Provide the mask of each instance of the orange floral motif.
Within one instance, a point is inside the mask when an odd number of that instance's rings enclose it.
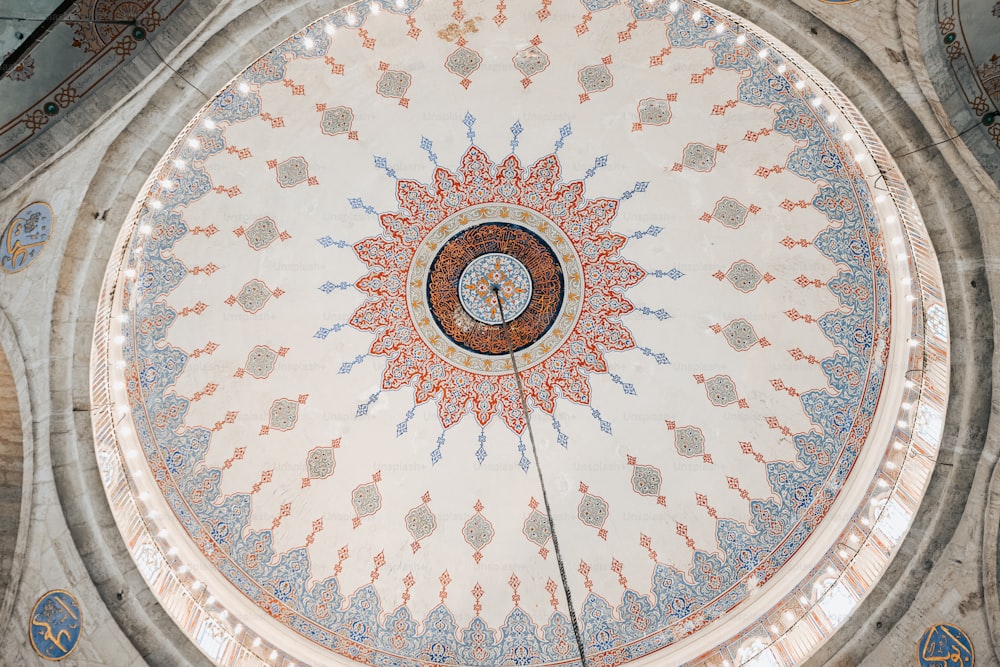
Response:
[[[634,309],[623,293],[646,275],[642,268],[617,254],[628,239],[609,230],[620,203],[613,198],[586,199],[583,181],[562,182],[559,158],[551,153],[525,169],[514,154],[497,165],[475,144],[468,149],[456,172],[438,166],[431,184],[399,179],[397,186],[398,211],[381,215],[382,234],[360,241],[353,249],[370,271],[355,284],[369,297],[350,318],[351,326],[375,334],[369,353],[390,359],[382,376],[383,390],[413,386],[417,405],[435,400],[443,427],[450,428],[471,412],[482,427],[497,415],[514,431],[521,434],[527,425],[515,384],[507,344],[500,345],[501,325],[476,322],[496,344],[474,351],[428,321],[450,316],[434,308],[435,302],[459,305],[458,293],[443,300],[430,282],[433,263],[414,258],[432,233],[441,234],[453,220],[456,228],[471,230],[492,225],[516,232],[543,247],[564,274],[566,290],[556,290],[556,301],[534,311],[530,305],[520,317],[514,343],[529,411],[536,409],[552,414],[557,397],[588,406],[591,394],[589,374],[607,372],[606,352],[635,348],[633,337],[620,318]],[[487,252],[500,252],[518,258],[535,279],[539,255],[485,245],[467,252],[466,265]],[[531,294],[552,301],[553,293],[535,282]],[[429,302],[432,318],[413,317],[414,312],[426,307]],[[537,231],[551,225],[553,235],[543,239]],[[532,230],[525,221],[533,216],[543,221]],[[455,341],[456,345],[442,345],[439,339]],[[452,273],[461,274],[460,265]]]

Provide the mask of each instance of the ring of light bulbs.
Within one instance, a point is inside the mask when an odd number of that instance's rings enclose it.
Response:
[[[941,437],[949,374],[947,332],[929,332],[925,321],[928,308],[937,305],[945,312],[940,272],[915,203],[889,153],[850,102],[817,71],[773,43],[760,48],[757,55],[790,81],[817,110],[827,109],[828,128],[858,149],[854,162],[873,173],[865,178],[876,195],[875,204],[888,235],[891,271],[905,291],[911,317],[909,339],[911,366],[907,372],[897,424],[868,491],[868,500],[857,508],[847,526],[806,578],[768,614],[730,634],[733,638],[702,654],[693,664],[727,667],[748,662],[788,666],[806,658],[837,627],[876,583],[903,540],[888,509],[890,500],[913,516],[929,480]],[[144,240],[152,231],[147,214],[164,206],[157,194],[177,187],[173,176],[188,167],[180,158],[162,161],[147,183],[120,234],[115,255],[108,266],[98,315],[92,360],[93,421],[98,462],[116,521],[137,563],[153,563],[141,571],[162,604],[189,636],[216,662],[297,667],[292,657],[251,630],[248,622],[219,607],[203,581],[179,559],[169,519],[148,508],[149,495],[136,487],[143,474],[133,430],[128,424],[129,409],[123,383],[111,379],[127,366],[120,356],[121,328],[129,314],[113,315],[124,282],[136,284]],[[737,44],[766,33],[755,28],[744,32],[744,20],[727,12],[692,0],[692,20],[718,32],[737,31]],[[216,123],[200,114],[183,131],[167,155],[184,141],[197,148],[199,127],[212,130]],[[357,2],[340,9],[350,27],[360,24],[360,14],[378,14],[379,2]],[[878,573],[863,591],[846,586],[847,579],[865,579],[873,565]],[[322,18],[299,33],[319,27],[332,38],[337,28]],[[238,74],[230,84],[245,96],[252,88]],[[682,11],[682,4],[676,0],[668,4],[670,12]],[[382,0],[403,8],[406,0]],[[894,316],[893,328],[908,326]],[[307,49],[316,45],[308,36],[303,42]],[[667,0],[643,0],[652,6]],[[635,664],[658,659],[656,654]],[[829,612],[839,603],[839,615]]]

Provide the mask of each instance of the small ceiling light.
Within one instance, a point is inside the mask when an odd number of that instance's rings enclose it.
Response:
[[[307,49],[312,49],[315,45],[315,41],[308,37],[307,36],[304,40],[304,44]]]
[[[777,71],[782,74],[786,72],[787,71],[787,67],[783,62],[782,64],[778,66]]]
[[[119,345],[123,344],[125,340],[124,336],[120,335],[114,338],[114,342]]]
[[[795,85],[796,89],[800,90],[804,89],[806,83],[802,80],[798,80]]]
[[[147,224],[144,224],[140,226],[138,231],[142,234],[149,234],[151,231],[151,226]]]
[[[174,166],[178,169],[183,169],[186,167],[186,163],[181,159],[177,158],[179,159],[174,159],[173,162]]]
[[[163,205],[161,201],[157,199],[151,202],[151,207],[156,210],[158,210],[162,209]]]
[[[373,15],[377,15],[379,12],[381,8],[376,2],[371,2],[369,6],[370,10]]]
[[[826,119],[828,123],[833,123],[837,120],[837,116],[834,114],[829,114]]]
[[[737,37],[736,42],[741,45],[745,43],[747,39],[745,35],[742,34]]]
[[[812,99],[811,103],[814,108],[818,108],[821,105],[822,101],[819,97]]]
[[[724,23],[718,23],[715,28],[715,32],[718,34],[722,33],[725,30],[726,26]]]
[[[245,95],[245,94],[249,93],[250,89],[249,85],[245,82],[241,82],[238,86],[239,91],[243,94]]]
[[[353,13],[349,13],[347,17],[347,20],[350,25],[355,26],[358,24],[358,19],[357,15]]]
[[[767,58],[769,54],[769,50],[766,48],[764,48],[759,51],[758,56],[759,58],[763,59]]]
[[[161,186],[165,188],[166,189],[171,189],[175,186],[174,185],[173,181],[169,179],[164,179],[160,181]]]
[[[131,278],[135,277],[136,273],[135,269],[130,268],[125,271],[125,273],[126,277]]]
[[[261,640],[258,636],[253,640],[252,645],[254,648],[259,647],[261,644]]]
[[[691,19],[695,22],[696,22],[700,21],[702,17],[702,13],[700,10],[696,10],[692,15]]]
[[[216,126],[213,120],[209,118],[206,118],[203,123],[204,127],[207,129],[211,130],[215,128]]]
[[[188,140],[188,145],[192,148],[197,149],[200,147],[200,143],[198,139],[194,138],[192,138]]]
[[[395,6],[399,9],[403,9],[406,5],[406,0],[395,0]]]
[[[678,10],[680,5],[678,4],[680,3],[675,0],[669,4],[669,9],[672,13],[676,13]]]
[[[327,22],[324,26],[324,31],[327,35],[332,36],[336,31],[335,26]]]

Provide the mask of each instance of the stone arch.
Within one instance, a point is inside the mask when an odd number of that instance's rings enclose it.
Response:
[[[147,662],[168,665],[201,664],[206,661],[158,605],[132,561],[116,529],[98,474],[89,419],[88,383],[93,320],[103,273],[121,223],[157,159],[204,100],[202,95],[164,67],[152,67],[149,78],[107,115],[104,140],[93,158],[105,165],[87,186],[60,272],[53,315],[52,372],[54,386],[74,388],[71,393],[53,393],[53,413],[73,420],[74,429],[52,435],[55,478],[65,509],[71,534],[108,609]],[[903,618],[919,588],[914,584],[935,565],[936,550],[950,539],[971,487],[989,418],[989,369],[976,361],[992,355],[992,307],[987,293],[979,224],[965,191],[940,153],[933,149],[900,160],[900,167],[909,182],[922,185],[914,191],[939,254],[950,307],[952,338],[956,351],[952,376],[952,408],[948,414],[938,467],[913,526],[881,584],[814,658],[816,664],[830,660],[855,664]],[[848,95],[869,120],[891,152],[900,155],[933,142],[899,94],[855,44],[826,27],[807,38],[816,19],[789,0],[716,0],[720,5],[757,23],[809,58]],[[345,3],[249,1],[224,5],[192,30],[198,43],[185,43],[176,56],[179,73],[207,92],[215,91],[240,68],[309,21]],[[880,628],[867,620],[882,619]]]
[[[983,525],[982,569],[983,573],[983,596],[993,647],[1000,647],[1000,466],[995,466],[990,480],[988,494],[982,519]]]
[[[5,314],[0,309],[0,592],[0,628],[5,628],[10,623],[19,587],[21,571],[24,565],[31,508],[33,459],[32,418],[26,369],[13,329]]]
[[[858,46],[788,0],[773,3],[760,0],[717,0],[718,4],[745,17],[785,41],[833,81],[859,109],[896,159],[904,177],[910,185],[938,255],[948,304],[952,360],[949,406],[935,472],[908,533],[878,585],[836,632],[806,664],[860,664],[897,624],[906,625],[907,636],[919,637],[924,619],[907,616],[924,580],[937,565],[947,566],[939,556],[954,534],[968,501],[976,492],[974,482],[980,457],[986,447],[986,432],[990,419],[990,403],[991,367],[982,360],[993,359],[993,308],[988,291],[983,246],[989,220],[980,220],[963,183],[902,95]]]
[[[54,387],[72,387],[72,392],[55,391],[52,395],[52,414],[73,427],[51,435],[53,474],[71,535],[99,595],[120,628],[150,665],[176,666],[209,664],[207,659],[162,609],[132,559],[117,529],[104,492],[94,450],[90,411],[89,376],[94,320],[104,272],[120,227],[150,171],[187,121],[205,101],[199,89],[214,92],[223,86],[229,78],[283,38],[347,2],[322,3],[315,0],[249,2],[228,3],[210,11],[215,3],[197,3],[204,11],[192,25],[170,28],[177,42],[163,54],[176,53],[178,74],[161,65],[152,67],[138,57],[118,73],[129,83],[148,77],[104,116],[105,139],[94,137],[93,160],[102,165],[88,184],[80,186],[82,199],[60,267],[52,317],[51,376]],[[32,168],[30,156],[23,165]]]
[[[975,64],[971,57],[969,45],[963,43],[966,37],[961,24],[962,16],[945,17],[940,10],[940,0],[918,3],[914,19],[922,65],[932,87],[924,91],[950,136],[961,135],[961,140],[995,182],[1000,185],[1000,114],[989,128],[980,121],[985,113],[997,114],[997,94],[991,100],[985,96],[985,108],[974,109],[967,100],[969,91],[981,89],[981,84],[974,70]],[[945,41],[950,34],[953,40],[955,34],[961,35],[951,43]],[[980,3],[984,12],[988,3]],[[1000,48],[1000,39],[996,39],[995,44]],[[995,24],[1000,27],[1000,16]]]

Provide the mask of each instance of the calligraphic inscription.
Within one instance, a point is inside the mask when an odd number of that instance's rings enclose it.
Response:
[[[556,319],[562,302],[564,289],[562,271],[554,252],[542,238],[527,228],[512,223],[488,222],[465,229],[446,242],[432,262],[427,283],[427,295],[433,317],[447,336],[460,346],[476,353],[492,355],[507,354],[511,344],[516,352],[531,345],[546,333]],[[492,287],[495,283],[499,287],[500,298],[504,300],[511,339],[509,343],[504,332]]]
[[[973,644],[965,632],[956,626],[948,624],[937,624],[927,629],[919,641],[917,648],[918,664],[922,667],[974,667],[975,661]]]
[[[31,614],[29,624],[29,637],[33,648],[44,659],[56,661],[66,658],[78,645],[82,632],[83,619],[81,610],[77,601],[70,593],[60,590],[54,590],[48,592],[39,598]]]
[[[26,268],[37,256],[50,236],[53,219],[52,209],[47,203],[37,202],[29,205],[16,214],[0,235],[0,269],[6,273],[14,273]]]

